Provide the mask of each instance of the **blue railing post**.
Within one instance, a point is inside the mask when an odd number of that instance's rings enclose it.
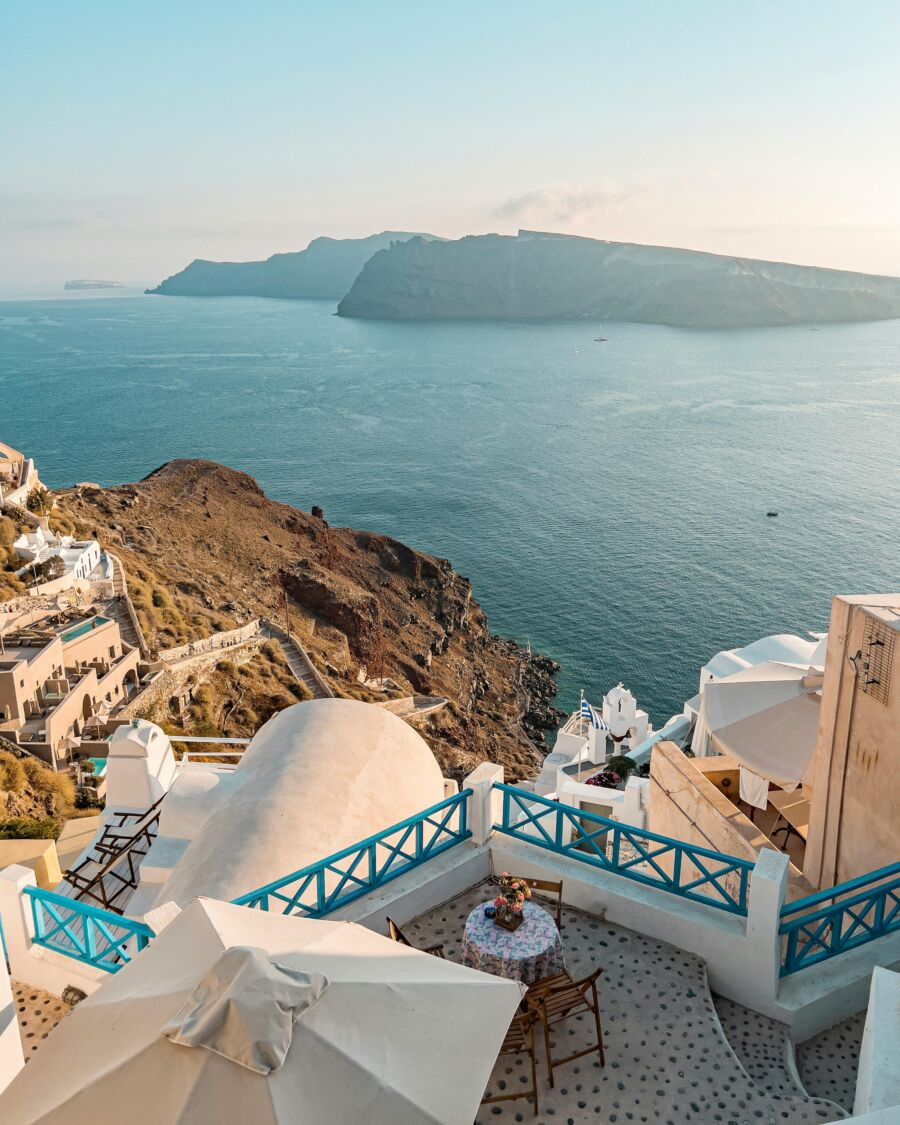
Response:
[[[612,836],[611,860],[612,868],[618,871],[620,859],[621,833],[621,829],[617,827],[613,829]]]
[[[674,889],[677,891],[681,888],[681,878],[682,852],[679,848],[674,850],[672,880]]]

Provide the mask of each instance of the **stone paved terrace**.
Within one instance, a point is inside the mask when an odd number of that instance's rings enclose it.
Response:
[[[580,978],[599,964],[604,970],[599,987],[607,1066],[601,1068],[597,1055],[589,1055],[557,1069],[555,1089],[548,1086],[542,1043],[538,1049],[540,1113],[535,1119],[531,1102],[523,1099],[484,1106],[477,1120],[480,1124],[536,1121],[574,1125],[589,1122],[656,1125],[813,1125],[849,1116],[836,1103],[804,1096],[780,1067],[779,1038],[771,1039],[772,1027],[745,1029],[744,1048],[752,1061],[752,1078],[726,1037],[707,985],[705,966],[699,958],[577,910],[564,907],[562,934],[569,972]],[[416,946],[444,942],[446,956],[458,961],[465,919],[473,908],[493,897],[493,886],[486,881],[404,926],[404,931]],[[506,1056],[494,1069],[487,1093],[505,1092],[529,1081],[526,1056]],[[557,1030],[567,1037],[565,1053],[589,1044],[593,1025],[576,1016]],[[745,1010],[736,1008],[730,1015],[740,1021]]]
[[[802,1082],[809,1093],[835,1101],[851,1111],[854,1103],[860,1049],[866,1015],[863,1011],[843,1021],[798,1045],[796,1051],[798,1069]]]

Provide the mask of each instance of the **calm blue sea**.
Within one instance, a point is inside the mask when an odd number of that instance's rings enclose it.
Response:
[[[606,324],[602,344],[593,324],[373,323],[336,318],[332,303],[91,295],[91,299],[0,302],[0,437],[35,456],[51,487],[89,478],[106,484],[138,479],[174,456],[210,457],[253,474],[270,496],[304,507],[321,504],[330,522],[374,529],[446,558],[471,579],[495,631],[530,643],[562,662],[561,703],[570,705],[583,687],[591,700],[621,678],[659,724],[696,690],[698,668],[715,652],[771,632],[826,628],[832,593],[897,590],[900,531],[900,323],[704,333],[638,325]]]

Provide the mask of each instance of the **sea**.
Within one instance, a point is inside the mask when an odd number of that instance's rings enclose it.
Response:
[[[110,484],[140,479],[172,457],[209,457],[252,474],[271,497],[308,509],[321,504],[330,523],[372,529],[444,558],[469,579],[494,631],[527,644],[561,663],[559,705],[576,706],[581,691],[595,704],[613,684],[625,682],[658,726],[697,691],[699,669],[713,654],[771,633],[825,631],[834,594],[881,592],[900,589],[900,321],[712,332],[625,323],[375,322],[337,318],[333,302],[161,297],[118,293],[0,301],[0,438],[35,457],[44,482],[55,488],[86,480]]]

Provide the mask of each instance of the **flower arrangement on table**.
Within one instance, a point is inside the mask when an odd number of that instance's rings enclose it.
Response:
[[[586,779],[585,784],[613,789],[617,787],[622,781],[621,775],[610,769],[604,769]]]
[[[502,872],[497,879],[499,885],[501,889],[494,902],[497,924],[509,929],[515,929],[524,921],[523,914],[524,903],[531,898],[531,889],[526,880],[511,875],[507,872]]]

